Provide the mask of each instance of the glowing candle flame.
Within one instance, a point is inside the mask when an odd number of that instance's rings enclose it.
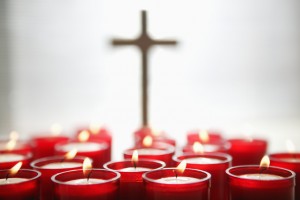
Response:
[[[70,150],[70,151],[66,153],[64,157],[65,157],[65,159],[69,160],[73,159],[76,155],[77,153],[77,149],[74,149]]]
[[[7,142],[5,146],[6,150],[10,151],[14,149],[16,145],[16,140],[11,140]]]
[[[261,160],[260,164],[260,168],[268,168],[270,165],[270,160],[268,156],[266,154]]]
[[[185,171],[187,163],[184,159],[182,162],[181,160],[181,162],[176,168],[177,173],[180,173],[181,174]]]
[[[196,153],[200,153],[200,154],[204,153],[204,146],[199,142],[194,142],[193,147],[193,152]]]
[[[198,133],[199,137],[200,140],[204,143],[210,142],[209,141],[209,135],[207,131],[205,130],[203,130]]]
[[[22,165],[22,162],[19,162],[15,165],[10,169],[9,168],[9,173],[10,175],[14,175],[18,172]]]
[[[85,131],[81,131],[78,136],[78,140],[81,142],[85,142],[88,141],[89,137],[90,137],[90,133],[88,131],[84,130]]]
[[[61,134],[62,130],[62,126],[59,124],[56,123],[52,125],[51,128],[52,135],[56,136]]]
[[[151,134],[156,137],[161,135],[161,131],[157,130],[151,129]]]
[[[144,137],[142,144],[143,142],[143,146],[148,147],[150,147],[152,145],[153,141],[152,137],[151,136],[148,136]]]
[[[87,158],[85,158],[83,164],[83,174],[86,176],[88,176],[90,173],[92,169],[92,163],[91,159]]]
[[[14,131],[11,131],[10,136],[10,140],[15,140],[16,142],[19,138],[19,136],[18,132]]]
[[[136,168],[138,160],[138,151],[136,150],[134,150],[132,155],[132,159],[131,159],[134,166],[134,168]]]
[[[90,122],[89,128],[92,134],[98,134],[101,129],[101,124],[97,123],[93,123],[95,122],[91,123]]]
[[[294,143],[290,140],[287,140],[286,142],[286,146],[289,153],[295,153],[296,152],[296,148]]]

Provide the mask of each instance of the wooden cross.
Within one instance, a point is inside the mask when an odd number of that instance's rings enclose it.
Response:
[[[142,88],[141,86],[142,92],[142,120],[143,126],[147,126],[148,124],[148,52],[151,47],[155,45],[176,45],[177,43],[176,41],[172,40],[157,40],[150,38],[147,32],[147,20],[146,11],[142,11],[141,13],[142,17],[142,28],[141,33],[139,37],[135,39],[113,39],[112,41],[112,45],[117,46],[121,46],[130,45],[135,46],[140,49],[142,57]]]

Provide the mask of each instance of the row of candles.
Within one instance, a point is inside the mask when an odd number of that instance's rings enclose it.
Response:
[[[220,132],[212,131],[203,131],[191,132],[187,134],[187,145],[179,151],[176,147],[176,141],[170,138],[163,132],[157,132],[147,127],[142,128],[134,133],[135,147],[123,151],[124,161],[111,161],[112,136],[106,128],[98,126],[91,127],[77,130],[75,135],[72,139],[62,135],[35,136],[28,141],[19,141],[16,133],[12,132],[9,140],[0,142],[0,199],[36,199],[47,200],[54,199],[63,200],[70,199],[74,200],[93,199],[113,200],[117,199],[132,200],[138,199],[157,200],[179,200],[183,199],[220,200],[246,200],[254,199],[291,200],[300,200],[300,153],[293,152],[275,153],[265,156],[267,149],[267,141],[262,139],[254,139],[246,138],[225,140]],[[54,132],[60,132],[57,126]]]

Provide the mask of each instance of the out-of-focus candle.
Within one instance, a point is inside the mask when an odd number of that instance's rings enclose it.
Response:
[[[213,152],[228,153],[230,146],[231,145],[227,142],[211,143],[207,144],[203,144],[199,142],[194,142],[194,144],[192,145],[189,144],[182,148],[183,153],[192,153],[197,154],[205,152]]]
[[[29,167],[30,161],[32,157],[32,155],[28,153],[29,154],[24,155],[15,153],[1,153],[0,156],[0,169],[7,169],[12,167],[19,162],[21,162],[23,163],[22,167],[24,168],[28,168]]]
[[[189,199],[208,200],[209,198],[210,179],[211,175],[204,171],[193,169],[187,169],[183,170],[178,168],[169,168],[158,170],[151,171],[143,174],[143,178],[146,190],[146,200],[183,200]]]
[[[197,131],[188,132],[187,137],[188,144],[192,145],[196,142],[199,142],[203,144],[215,143],[219,143],[224,142],[224,140],[220,132],[212,130],[201,130]]]
[[[210,173],[211,175],[211,192],[210,199],[213,200],[226,200],[228,199],[228,195],[227,182],[225,170],[230,167],[231,167],[231,162],[232,158],[228,154],[220,153],[203,153],[198,155],[192,154],[186,154],[177,156],[173,156],[173,159],[176,165],[177,165],[184,160],[185,160],[187,164],[187,168],[189,168],[203,170]]]

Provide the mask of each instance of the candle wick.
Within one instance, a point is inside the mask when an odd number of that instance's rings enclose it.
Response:
[[[178,175],[176,170],[173,170],[173,171],[175,175],[176,180],[178,176]]]
[[[7,181],[9,177],[9,173],[7,173],[6,176],[5,180]]]
[[[135,169],[136,169],[137,165],[137,164],[134,160],[133,164]]]
[[[87,181],[88,183],[91,176],[92,172],[92,170],[88,173],[87,177]]]
[[[262,173],[266,170],[267,170],[267,167],[261,167],[260,170],[259,174],[259,178],[261,178]]]

